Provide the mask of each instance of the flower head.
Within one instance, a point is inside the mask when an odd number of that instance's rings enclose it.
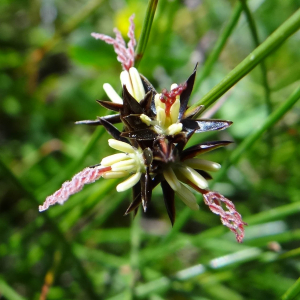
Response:
[[[130,27],[128,35],[130,39],[127,49],[119,31],[115,29],[116,39],[100,34],[92,34],[95,38],[99,38],[113,45],[124,70],[121,72],[122,96],[119,96],[109,84],[105,84],[104,88],[111,101],[97,101],[105,107],[118,113],[114,115],[101,117],[94,121],[81,121],[76,124],[85,124],[102,125],[113,138],[108,140],[110,147],[121,152],[103,158],[100,164],[94,167],[87,168],[73,177],[71,181],[63,184],[62,188],[47,198],[44,204],[39,207],[41,211],[56,203],[62,204],[71,195],[81,190],[84,185],[93,182],[101,177],[108,179],[126,177],[125,181],[118,184],[116,188],[119,193],[132,187],[133,193],[133,200],[124,214],[137,211],[141,203],[145,212],[151,200],[153,189],[160,184],[162,188],[166,208],[172,225],[175,221],[175,194],[187,205],[194,210],[200,209],[194,192],[200,192],[203,196],[204,201],[211,211],[220,216],[222,223],[235,233],[238,242],[242,241],[244,234],[244,223],[232,202],[220,194],[209,190],[208,180],[212,178],[210,173],[219,170],[221,166],[217,163],[199,158],[199,155],[230,144],[230,141],[214,141],[199,144],[186,148],[187,143],[193,134],[202,132],[227,129],[233,122],[223,120],[203,119],[196,119],[197,115],[203,110],[203,106],[199,106],[188,113],[188,103],[194,84],[196,73],[196,68],[188,79],[182,84],[173,84],[169,92],[165,89],[159,94],[147,79],[134,68],[134,48],[135,42],[133,28],[133,15],[130,19]],[[122,122],[123,126],[122,133],[112,124]]]

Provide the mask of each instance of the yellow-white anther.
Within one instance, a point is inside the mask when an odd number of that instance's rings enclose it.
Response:
[[[137,172],[124,181],[118,185],[117,186],[116,188],[118,192],[121,192],[131,188],[132,187],[140,180],[141,176],[141,172]]]
[[[160,127],[164,127],[166,119],[165,109],[164,111],[164,109],[160,107],[156,107],[157,113],[156,118],[158,122],[158,124]]]
[[[152,125],[151,124],[151,120],[152,122],[151,118],[150,118],[146,115],[145,114],[141,114],[140,117],[141,121],[147,125],[148,126]]]
[[[127,153],[135,153],[135,149],[130,145],[124,142],[113,139],[109,139],[108,142],[110,147],[116,150],[118,150]]]
[[[176,123],[178,120],[180,105],[180,100],[178,99],[177,98],[171,107],[170,110],[170,115],[172,123]]]
[[[103,166],[111,166],[113,164],[125,159],[129,158],[129,156],[127,154],[123,153],[116,153],[118,154],[111,155],[106,157],[102,159],[101,164]]]
[[[180,123],[176,123],[178,124],[173,124],[168,127],[166,131],[166,134],[169,135],[175,135],[181,132],[182,130],[182,124]]]
[[[120,75],[120,79],[121,81],[122,87],[125,85],[128,91],[132,96],[134,95],[133,90],[133,89],[130,78],[129,72],[125,70],[126,71],[122,71]]]
[[[114,171],[130,171],[134,169],[136,169],[136,160],[131,158],[131,159],[124,160],[116,163],[111,166],[111,170]]]
[[[163,173],[164,177],[172,189],[176,191],[181,188],[180,183],[171,167],[169,166],[163,170]]]
[[[197,158],[192,158],[184,161],[185,164],[192,168],[201,170],[210,171],[218,171],[221,167],[221,165],[215,162],[205,160]]]
[[[104,83],[103,86],[103,88],[110,100],[115,103],[122,104],[123,104],[123,100],[122,99],[117,93],[112,86],[108,83]]]
[[[193,169],[187,166],[183,166],[183,165],[176,169],[176,173],[178,170],[178,172],[200,188],[204,189],[208,187],[208,184],[205,178]]]
[[[121,178],[129,175],[130,174],[126,171],[110,171],[105,173],[101,176],[104,178],[107,179],[112,179]]]
[[[193,210],[199,210],[199,206],[197,203],[196,198],[192,192],[185,186],[183,184],[179,184],[181,185],[181,188],[178,190],[176,190],[176,193],[183,202],[189,207]]]
[[[132,95],[139,103],[145,96],[145,92],[140,75],[136,68],[133,67],[129,69],[129,73],[131,81],[133,93]]]

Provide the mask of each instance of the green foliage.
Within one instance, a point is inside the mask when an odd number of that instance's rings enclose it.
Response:
[[[123,215],[131,199],[131,192],[117,193],[115,187],[118,180],[100,180],[72,197],[62,206],[54,207],[40,214],[37,207],[66,180],[84,167],[96,164],[111,152],[107,144],[108,135],[103,129],[74,125],[73,121],[91,119],[108,113],[94,101],[107,98],[101,86],[107,81],[118,90],[121,67],[115,58],[112,47],[90,37],[91,32],[111,34],[113,26],[118,26],[125,37],[127,31],[129,15],[136,13],[137,32],[146,40],[149,29],[140,30],[144,20],[150,20],[155,5],[146,13],[149,1],[67,1],[6,1],[0,3],[0,146],[0,299],[147,299],[237,300],[248,299],[297,299],[299,295],[300,245],[299,214],[300,210],[299,139],[299,73],[300,59],[298,30],[300,26],[299,0],[267,0],[240,2],[220,0],[186,1],[159,1],[148,40],[138,48],[143,54],[138,68],[159,90],[184,81],[199,61],[198,76],[192,102],[212,105],[225,92],[226,101],[216,114],[216,118],[232,120],[235,124],[225,131],[194,136],[191,142],[223,139],[236,141],[231,147],[213,152],[208,159],[222,163],[223,167],[211,185],[232,200],[248,224],[244,244],[237,244],[232,233],[220,225],[218,216],[211,214],[199,198],[200,211],[191,211],[177,201],[177,218],[174,228],[170,226],[160,189],[154,190],[153,199],[147,213],[139,213],[135,219]],[[49,286],[48,298],[39,298],[44,293]],[[275,34],[265,41],[276,30]]]

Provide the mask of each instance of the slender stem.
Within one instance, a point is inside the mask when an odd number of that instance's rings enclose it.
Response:
[[[158,0],[149,0],[149,1],[144,21],[140,38],[136,49],[135,62],[135,67],[137,68],[140,62],[143,57],[149,38],[152,25],[157,6],[158,2]]]
[[[57,223],[57,221],[50,217],[47,211],[40,214],[41,218],[44,218],[44,221],[51,226],[53,234],[54,234],[66,250],[73,261],[76,268],[80,277],[80,283],[82,287],[86,292],[90,299],[94,300],[99,298],[95,291],[93,284],[86,272],[77,256],[75,254],[73,250],[72,244],[69,242],[67,238],[61,230]],[[25,196],[30,200],[37,209],[39,202],[32,192],[16,177],[0,158],[0,166],[3,170],[7,178],[9,179],[17,186],[18,190],[22,191]]]
[[[240,0],[244,11],[246,16],[247,21],[250,29],[251,34],[255,47],[259,47],[260,43],[257,30],[256,25],[250,10],[246,2],[246,0]],[[270,95],[270,88],[267,76],[267,70],[266,65],[264,60],[262,60],[260,64],[261,71],[262,75],[262,79],[265,92],[265,97],[267,109],[267,113],[270,114],[272,111],[272,105]]]
[[[150,295],[157,291],[170,287],[174,281],[185,281],[189,279],[194,278],[202,274],[208,273],[211,268],[221,270],[238,264],[239,265],[252,261],[260,262],[260,264],[264,264],[269,262],[268,258],[270,253],[266,252],[263,252],[260,248],[256,247],[249,247],[244,249],[230,254],[225,256],[217,257],[211,260],[206,264],[200,264],[187,268],[175,273],[173,276],[163,276],[155,280],[139,285],[136,289],[136,294],[138,298],[144,298],[148,295]],[[287,298],[282,298],[282,300],[290,300],[295,299],[294,297],[299,294],[300,290],[300,280],[298,279],[296,283],[287,291],[290,293]],[[108,299],[111,300],[116,300],[124,298],[124,293],[120,293],[120,294],[116,296]],[[291,256],[282,257],[282,255],[278,254],[271,261],[277,261]],[[299,247],[296,252],[291,254],[294,256],[299,256]],[[207,274],[207,278],[215,276],[213,275]]]
[[[298,278],[298,279],[285,293],[282,297],[281,299],[284,300],[291,300],[296,299],[296,296],[300,294],[300,278]]]
[[[294,104],[299,100],[300,96],[300,87],[298,87],[286,101],[269,116],[261,126],[260,128],[259,128],[245,139],[243,141],[232,153],[227,161],[226,161],[221,170],[217,175],[216,179],[222,177],[226,172],[229,166],[238,162],[242,155],[251,148],[254,144],[263,134],[263,133],[269,129],[281,119],[287,111],[291,109]]]
[[[224,48],[228,39],[231,35],[233,31],[236,26],[241,14],[242,10],[242,6],[240,2],[238,2],[235,6],[228,22],[224,28],[211,52],[211,53],[205,62],[203,66],[199,71],[201,71],[197,74],[197,78],[194,86],[194,90],[197,91],[199,88],[204,79],[209,75],[212,69],[220,54]]]
[[[4,297],[6,298],[4,299],[15,300],[25,300],[25,298],[24,298],[17,293],[14,288],[9,285],[1,276],[0,279],[0,295]]]
[[[264,60],[262,60],[259,66],[260,66],[262,77],[262,83],[264,87],[265,101],[266,105],[267,115],[270,115],[272,111],[271,93],[267,75],[267,70],[266,65]],[[254,44],[255,47],[259,47],[260,43],[256,26],[255,21],[251,12],[246,2],[246,0],[240,0],[250,29],[251,34]],[[268,151],[268,156],[266,157],[264,170],[265,170],[267,177],[269,173],[270,175],[270,168],[269,168],[273,153],[274,146],[273,135],[271,128],[268,135],[266,138],[267,143],[269,148]]]
[[[130,287],[132,299],[136,298],[135,297],[135,290],[137,278],[139,270],[139,258],[140,238],[141,231],[140,224],[141,216],[141,212],[140,210],[132,221],[131,234],[131,249],[130,256],[131,274],[132,278],[131,279]]]
[[[58,250],[56,250],[54,254],[53,260],[52,264],[50,268],[47,272],[44,279],[44,284],[41,290],[41,292],[39,300],[46,300],[47,298],[48,293],[55,280],[55,278],[59,264],[60,265],[62,261],[62,252]]]
[[[299,9],[286,21],[272,34],[258,47],[251,53],[237,66],[231,71],[228,74],[223,80],[212,89],[200,100],[189,108],[189,110],[192,110],[199,105],[204,105],[208,107],[212,104],[221,96],[247,74],[255,67],[273,51],[279,47],[283,42],[300,28],[300,9]]]

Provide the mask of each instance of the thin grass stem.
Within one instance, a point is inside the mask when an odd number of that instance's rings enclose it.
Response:
[[[137,69],[140,62],[144,55],[149,38],[152,25],[157,6],[158,2],[158,0],[149,0],[148,6],[147,8],[145,17],[144,22],[142,27],[142,31],[137,45],[135,57],[135,66]]]
[[[215,45],[212,50],[210,55],[208,57],[203,66],[198,72],[195,83],[194,88],[196,95],[203,81],[210,73],[215,63],[218,59],[227,42],[228,39],[231,35],[237,24],[241,14],[242,10],[242,6],[240,2],[238,2],[235,6],[227,24],[225,26],[217,41],[216,41]]]
[[[251,34],[255,47],[258,47],[260,44],[256,25],[252,14],[245,0],[240,0],[247,20]],[[267,70],[266,65],[264,60],[262,60],[260,64],[261,71],[262,77],[262,81],[264,88],[265,94],[265,98],[268,116],[272,111],[272,106],[270,92],[270,88],[267,75]]]
[[[5,297],[6,299],[13,300],[27,300],[24,298],[15,291],[14,288],[9,285],[1,276],[0,279],[0,290],[1,296]]]
[[[81,263],[77,256],[74,253],[72,244],[67,238],[61,230],[59,226],[57,225],[57,221],[50,217],[50,215],[47,211],[40,214],[40,217],[44,219],[45,223],[50,226],[54,235],[57,239],[61,243],[68,255],[73,261],[79,275],[80,279],[80,283],[83,289],[87,294],[89,298],[94,300],[99,298],[95,291],[93,284]],[[32,202],[33,206],[37,209],[39,202],[35,196],[12,172],[5,164],[1,158],[0,160],[0,166],[4,172],[7,179],[8,177],[18,189],[18,190],[23,192],[24,196],[28,198]]]
[[[300,28],[300,9],[299,9],[287,20],[275,31],[258,47],[252,52],[237,66],[231,71],[225,77],[222,81],[213,88],[200,100],[191,106],[189,112],[199,105],[204,105],[208,107],[216,101],[221,96],[226,92],[255,67],[263,60],[273,51],[283,44],[283,42],[293,34]]]
[[[282,297],[281,299],[284,300],[291,300],[296,299],[297,295],[298,297],[300,293],[300,278],[298,278],[298,279],[286,292]]]

